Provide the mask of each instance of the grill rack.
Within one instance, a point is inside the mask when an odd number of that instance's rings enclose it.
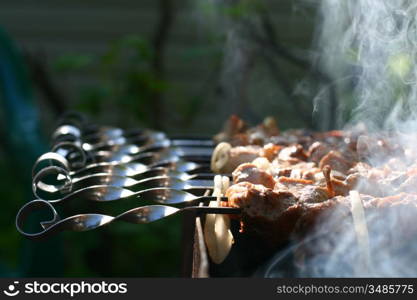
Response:
[[[83,115],[71,113],[66,115],[59,121],[57,129],[52,134],[50,152],[41,155],[32,168],[32,187],[36,199],[28,202],[18,211],[16,218],[16,227],[20,234],[30,239],[42,239],[65,230],[76,231],[92,230],[110,224],[115,221],[123,221],[138,224],[149,223],[179,213],[183,214],[183,267],[182,275],[204,277],[208,275],[208,262],[200,223],[205,214],[240,214],[240,209],[223,207],[207,207],[208,201],[215,199],[203,195],[214,187],[208,183],[214,176],[209,166],[214,143],[209,138],[176,136],[169,138],[163,133],[145,129],[136,129],[124,130],[120,128],[91,124]],[[71,198],[80,198],[97,202],[118,201],[131,197],[140,197],[144,192],[153,193],[155,205],[138,206],[115,216],[100,214],[77,214],[62,219],[55,207]],[[35,232],[28,232],[25,228],[25,222],[34,211],[46,208],[52,213],[51,219],[40,222],[42,230]],[[152,178],[158,177],[157,185],[145,188],[139,184],[134,192],[124,185],[142,176],[142,183],[156,173],[160,175]],[[169,186],[172,181],[178,183],[177,177],[182,177],[184,185],[197,181],[206,181],[204,186],[196,187]],[[74,183],[82,177],[99,178],[96,185],[87,184],[79,189]],[[192,251],[196,241],[199,246],[199,251]],[[173,193],[179,200],[170,202]],[[200,272],[190,271],[193,264]],[[193,256],[200,255],[200,260],[189,258]],[[119,178],[118,184],[114,187],[115,181],[111,179]]]

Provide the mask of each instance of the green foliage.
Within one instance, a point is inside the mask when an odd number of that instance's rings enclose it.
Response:
[[[207,16],[219,13],[229,17],[237,19],[253,15],[255,11],[261,10],[265,8],[263,1],[255,0],[241,0],[239,1],[235,1],[230,3],[228,2],[217,2],[203,1],[200,5],[201,11],[205,13]]]
[[[20,252],[15,250],[20,248],[22,240],[21,236],[17,234],[14,222],[14,218],[17,211],[24,202],[24,191],[20,187],[21,184],[18,179],[19,177],[15,172],[13,166],[5,160],[0,160],[0,175],[1,179],[0,184],[0,199],[3,199],[2,204],[2,212],[0,220],[0,261],[3,263],[7,262],[7,265],[2,266],[2,269],[8,270],[16,270],[19,266],[19,256]]]
[[[154,53],[148,41],[136,35],[129,35],[111,43],[105,53],[97,57],[84,54],[66,54],[58,58],[54,64],[54,70],[59,74],[65,73],[75,75],[84,72],[92,73],[92,77],[97,78],[98,82],[83,85],[79,90],[76,109],[95,115],[99,115],[105,107],[112,106],[117,107],[121,116],[130,116],[142,125],[153,126],[152,113],[155,108],[154,98],[156,94],[166,91],[170,86],[156,74],[153,64]]]
[[[72,54],[68,53],[61,56],[55,61],[53,67],[56,71],[63,72],[69,72],[82,70],[89,66],[93,63],[94,59],[91,55],[76,54],[72,53]]]
[[[261,1],[247,0],[240,0],[242,1],[237,1],[234,3],[230,5],[225,6],[223,9],[223,13],[233,18],[237,19],[253,15],[255,11],[257,11],[263,9],[264,7],[263,3]]]
[[[97,85],[93,86],[85,86],[80,89],[80,93],[79,100],[76,106],[76,110],[85,112],[92,116],[99,116],[102,111],[102,101],[108,97],[110,93],[109,88],[104,85]]]
[[[388,68],[392,75],[404,81],[406,77],[410,72],[412,68],[412,64],[413,64],[411,56],[407,53],[399,53],[399,54],[391,56],[388,61]]]
[[[154,68],[154,54],[153,49],[148,41],[137,35],[131,35],[121,38],[111,43],[103,54],[94,56],[86,54],[65,54],[58,58],[53,65],[56,74],[69,76],[80,75],[85,72],[95,78],[96,82],[84,84],[76,90],[77,100],[74,109],[96,117],[102,116],[109,108],[121,118],[120,123],[123,126],[126,119],[134,119],[135,126],[152,127],[154,123],[152,112],[155,108],[154,98],[155,94],[168,91],[172,86],[165,80],[160,79]],[[66,270],[65,276],[178,276],[180,259],[180,252],[181,228],[180,217],[175,217],[152,224],[146,225],[136,225],[119,222],[107,227],[89,232],[78,233],[70,232],[64,233]],[[179,109],[190,109],[187,105]]]
[[[180,232],[181,228],[180,217],[172,217],[152,224],[140,225],[120,222],[89,232],[78,233],[68,232],[63,235],[66,245],[66,276],[97,276],[136,277],[140,276],[155,277],[162,276],[167,277],[178,276],[180,267],[180,243],[181,239]]]

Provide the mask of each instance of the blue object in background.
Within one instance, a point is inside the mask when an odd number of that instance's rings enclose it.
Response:
[[[5,188],[22,188],[25,199],[2,199],[2,201],[20,201],[20,205],[33,199],[31,188],[31,168],[35,160],[43,153],[48,151],[47,144],[41,132],[39,119],[33,97],[30,78],[23,59],[16,46],[4,31],[0,29],[0,120],[4,135],[2,143],[9,165],[14,167],[12,174],[17,174],[20,185]],[[58,236],[45,241],[37,242],[26,240],[22,242],[21,257],[18,270],[8,270],[4,261],[0,261],[0,271],[2,276],[62,276],[63,270],[62,242]],[[14,224],[16,211],[5,212],[7,219]],[[34,222],[29,225],[34,231],[38,230],[39,225]],[[50,216],[46,213],[45,220]]]

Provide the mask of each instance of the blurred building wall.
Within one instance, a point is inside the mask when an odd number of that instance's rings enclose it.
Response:
[[[39,57],[43,57],[49,64],[65,53],[80,53],[99,54],[104,53],[111,42],[129,34],[140,35],[151,38],[158,20],[158,1],[152,0],[135,1],[131,0],[104,0],[100,1],[86,0],[45,0],[41,1],[29,0],[2,0],[0,4],[0,26],[4,27],[24,50]],[[205,22],[196,10],[196,1],[180,0],[173,2],[175,6],[175,18],[166,51],[166,76],[175,88],[168,92],[167,98],[200,96],[208,86],[213,90],[216,78],[210,78],[213,68],[213,55],[205,55],[212,50]],[[310,46],[314,27],[314,17],[299,8],[304,2],[283,0],[279,1],[267,1],[280,41],[287,47],[307,50]],[[256,83],[250,93],[248,105],[256,106],[254,110],[255,119],[267,114],[285,115],[282,105],[278,104],[281,96],[280,89],[266,79],[255,76],[249,80]],[[79,86],[97,81],[94,74],[85,72],[76,76],[53,76],[53,80],[68,101],[75,102]],[[218,122],[233,112],[227,107],[223,107],[215,118],[207,114],[207,109],[219,110],[223,104],[216,101],[214,94],[201,110],[201,117],[196,119],[194,128],[205,130],[219,127]],[[290,82],[299,80],[303,76],[300,70],[289,65],[284,65],[282,71]],[[304,126],[294,122],[293,126]],[[176,120],[171,120],[175,128]],[[266,88],[271,91],[265,93]],[[191,128],[177,128],[187,130]]]

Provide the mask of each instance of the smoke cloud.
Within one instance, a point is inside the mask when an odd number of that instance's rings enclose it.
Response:
[[[338,109],[338,121],[345,129],[354,131],[361,125],[363,136],[359,137],[357,147],[367,150],[362,153],[375,174],[383,174],[373,185],[359,181],[355,189],[360,192],[365,211],[365,221],[368,233],[367,250],[360,246],[352,217],[341,218],[340,212],[325,217],[310,238],[286,252],[277,255],[267,269],[265,276],[338,277],[364,276],[387,277],[417,277],[417,231],[414,222],[417,217],[416,201],[417,187],[416,171],[417,159],[415,148],[417,141],[417,66],[416,62],[417,46],[417,1],[367,0],[346,1],[332,0],[323,0],[319,2],[318,27],[313,53],[314,63],[318,65],[333,78],[341,99]],[[296,274],[284,274],[283,262],[292,259],[298,267]],[[375,197],[393,197],[384,208],[370,205]],[[352,196],[346,196],[347,201],[352,208]],[[365,251],[369,251],[368,261],[364,263]],[[317,97],[316,108],[324,105]]]
[[[320,22],[316,40],[317,53],[315,62],[335,78],[335,82],[338,86],[342,97],[339,114],[343,114],[342,110],[351,110],[349,118],[344,120],[351,124],[363,122],[371,129],[388,129],[398,127],[401,123],[416,119],[417,106],[416,95],[417,90],[416,79],[417,67],[415,63],[417,46],[417,3],[413,1],[366,0],[348,1],[325,0],[320,2],[318,22]]]

